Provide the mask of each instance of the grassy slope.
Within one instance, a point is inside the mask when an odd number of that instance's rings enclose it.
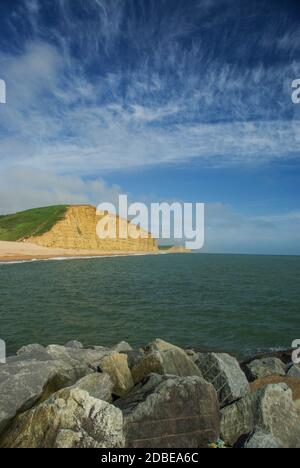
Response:
[[[49,231],[57,222],[63,218],[67,210],[67,206],[51,206],[49,207],[32,209],[11,215],[0,216],[0,241],[17,241],[28,237],[39,236]]]

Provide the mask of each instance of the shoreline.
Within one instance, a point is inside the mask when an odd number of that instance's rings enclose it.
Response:
[[[98,258],[121,257],[155,255],[162,255],[161,251],[153,252],[124,251],[104,252],[92,250],[51,248],[38,246],[38,245],[27,243],[12,242],[0,241],[0,264],[4,264],[29,263],[39,261],[56,261],[78,259],[93,259]]]

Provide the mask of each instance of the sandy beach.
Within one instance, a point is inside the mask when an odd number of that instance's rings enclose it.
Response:
[[[78,258],[93,257],[122,256],[159,254],[159,252],[155,253],[144,252],[124,252],[120,251],[108,252],[104,252],[96,250],[89,250],[81,249],[83,250],[53,248],[49,248],[40,246],[30,243],[10,242],[0,241],[0,262],[12,262],[21,261],[42,260],[61,258],[69,258],[80,257]]]

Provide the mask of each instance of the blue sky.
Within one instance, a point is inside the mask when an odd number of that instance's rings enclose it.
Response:
[[[127,193],[133,201],[173,200],[206,202],[206,252],[227,252],[300,254],[300,107],[291,102],[291,82],[300,76],[300,4],[295,0],[0,0],[0,77],[7,83],[7,105],[0,105],[0,209],[1,213],[56,203],[97,203],[116,199],[118,192]]]

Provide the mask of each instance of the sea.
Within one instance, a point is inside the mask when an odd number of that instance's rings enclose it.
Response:
[[[155,338],[160,338],[182,347],[229,352],[244,357],[262,352],[291,348],[293,340],[300,339],[300,257],[240,255],[189,254],[157,255],[27,262],[0,264],[0,338],[6,342],[8,354],[13,354],[21,347],[30,343],[49,344],[64,344],[70,340],[79,340],[85,345],[111,346],[126,339],[133,347],[143,346]]]

